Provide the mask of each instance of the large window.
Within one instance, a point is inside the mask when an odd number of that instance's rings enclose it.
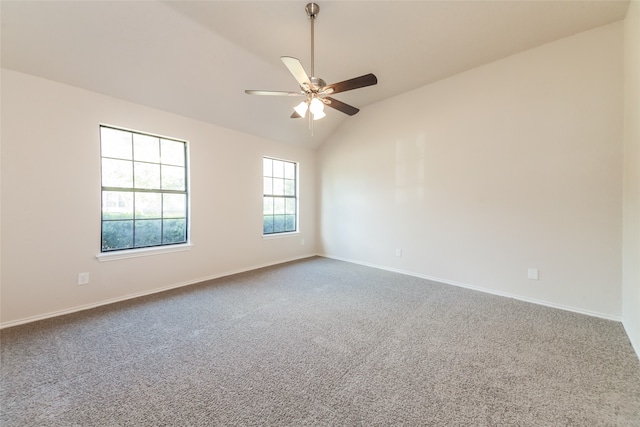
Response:
[[[187,142],[104,126],[101,125],[102,204],[101,251],[106,252],[138,248],[186,243],[188,226],[187,157]]]
[[[293,232],[297,231],[297,163],[264,157],[263,162],[263,234],[266,235],[278,233]]]

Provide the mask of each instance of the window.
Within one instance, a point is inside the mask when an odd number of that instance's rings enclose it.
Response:
[[[263,162],[263,235],[290,232],[295,232],[297,229],[297,164],[293,162],[273,159],[264,157]]]
[[[188,194],[187,189],[187,142],[104,126],[100,126],[101,150],[102,204],[101,252],[107,252],[138,248],[187,243]]]

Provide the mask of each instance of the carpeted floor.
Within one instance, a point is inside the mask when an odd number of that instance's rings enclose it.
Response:
[[[422,279],[323,258],[312,258],[241,274],[75,314],[2,330],[1,335],[1,426],[249,426],[253,425],[326,426],[417,425],[440,426],[640,426],[640,366],[621,324],[428,281]]]

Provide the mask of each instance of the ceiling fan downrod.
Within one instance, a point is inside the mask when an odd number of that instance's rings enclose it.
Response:
[[[308,3],[305,8],[307,14],[311,21],[311,77],[315,76],[314,63],[314,21],[318,14],[320,9],[317,3]]]

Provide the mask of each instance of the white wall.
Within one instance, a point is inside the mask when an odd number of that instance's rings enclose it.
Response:
[[[623,113],[623,24],[617,23],[563,39],[472,70],[365,108],[347,122],[320,148],[318,161],[319,189],[320,252],[328,256],[401,271],[464,286],[469,286],[611,318],[621,317]],[[527,280],[528,267],[539,269],[539,281]],[[394,256],[395,248],[402,249],[402,257]]]
[[[7,70],[2,70],[2,198],[1,321],[4,326],[64,311],[217,276],[232,272],[315,254],[315,151],[281,144],[64,85]],[[100,251],[100,171],[98,127],[102,123],[188,140],[190,145],[191,223],[192,251],[99,263],[95,256]],[[300,234],[282,238],[262,239],[262,155],[300,162]],[[90,284],[82,287],[76,284],[78,272],[90,272]]]
[[[318,247],[327,255],[614,318],[621,316],[637,351],[640,341],[639,108],[639,2],[632,2],[626,22],[593,30],[484,66],[366,108],[347,122],[318,152],[274,142],[19,73],[2,69],[2,184],[1,306],[0,321],[3,326],[237,271],[311,255],[316,252],[315,226],[323,235]],[[190,140],[191,155],[192,231],[192,251],[102,263],[97,261],[100,227],[99,122]],[[301,162],[301,234],[278,239],[261,239],[260,162],[263,154]],[[77,272],[91,272],[90,285],[76,286]],[[526,280],[528,267],[540,268],[540,281]],[[622,236],[623,128],[624,132],[624,243]],[[395,247],[403,249],[402,258],[394,255]],[[316,223],[316,195],[321,219]],[[319,192],[315,194],[316,161]],[[625,53],[623,81],[623,36]]]
[[[625,22],[625,114],[624,137],[625,144],[624,153],[624,226],[623,249],[623,304],[622,311],[625,328],[635,348],[636,352],[640,357],[640,1],[631,1]]]

